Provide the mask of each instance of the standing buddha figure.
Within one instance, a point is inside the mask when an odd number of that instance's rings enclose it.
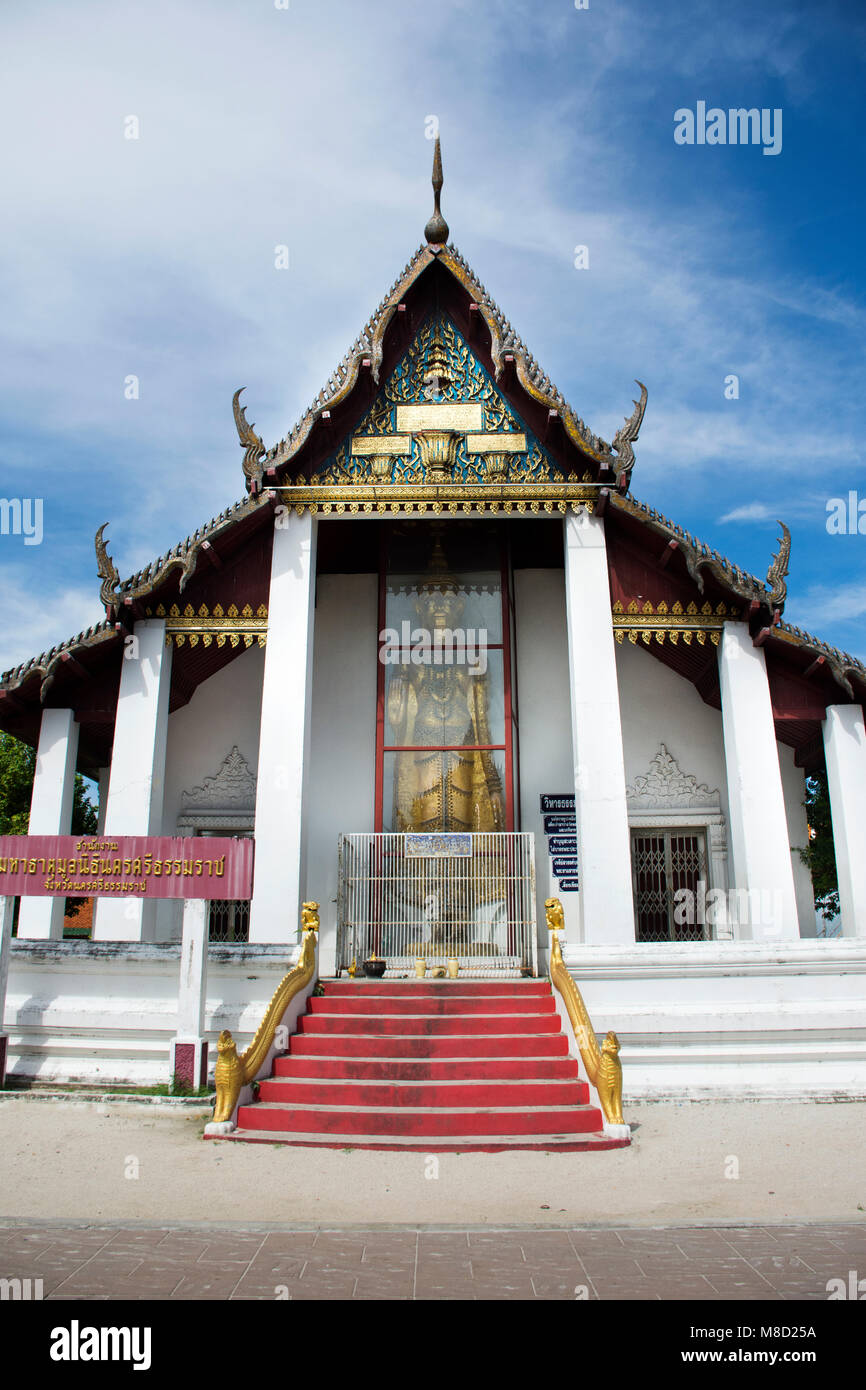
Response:
[[[393,828],[398,831],[480,832],[505,829],[502,781],[491,753],[471,745],[490,745],[488,671],[478,672],[456,662],[454,631],[459,628],[467,604],[456,577],[448,572],[440,538],[435,539],[428,578],[419,585],[414,611],[421,627],[429,634],[430,659],[421,665],[409,662],[392,669],[387,698],[387,715],[392,731],[392,743],[412,750],[398,755],[395,779]]]

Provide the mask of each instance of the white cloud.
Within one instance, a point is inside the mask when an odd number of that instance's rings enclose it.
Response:
[[[786,613],[786,619],[797,625],[809,626],[810,623],[820,625],[852,622],[866,617],[866,583],[861,582],[837,588],[820,585],[813,586],[790,605],[790,611]],[[861,635],[861,646],[865,638]]]
[[[734,509],[720,518],[721,523],[748,521],[764,521],[771,518],[772,514],[769,508],[764,503],[750,503]]]
[[[822,526],[825,519],[825,498],[817,494],[808,494],[799,493],[789,496],[775,496],[771,504],[755,501],[737,507],[719,517],[719,524],[742,522],[769,523],[775,525],[779,520],[790,523],[796,520],[813,520],[820,519]]]
[[[103,620],[106,614],[99,601],[96,585],[89,590],[76,587],[52,589],[50,602],[42,602],[25,576],[4,565],[0,578],[0,603],[4,616],[0,637],[0,672],[6,671],[66,640],[85,628]]]

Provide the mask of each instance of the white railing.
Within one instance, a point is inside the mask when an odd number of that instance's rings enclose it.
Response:
[[[434,835],[352,833],[339,836],[339,917],[337,968],[346,969],[354,959],[360,965],[372,952],[387,961],[386,977],[415,976],[415,960],[423,956],[429,968],[445,965],[450,956],[458,958],[460,974],[483,978],[537,973],[534,841],[532,833],[487,832],[474,834]]]

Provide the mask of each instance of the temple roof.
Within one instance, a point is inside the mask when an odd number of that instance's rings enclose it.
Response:
[[[549,378],[456,247],[430,238],[449,235],[440,207],[441,159],[438,143],[434,160],[434,212],[424,231],[428,242],[418,248],[303,416],[283,439],[268,450],[245,417],[238,390],[233,403],[248,494],[123,582],[107,551],[101,526],[96,537],[97,567],[107,619],[0,675],[0,727],[23,727],[23,736],[32,736],[33,720],[22,713],[50,702],[52,685],[63,669],[88,676],[107,670],[101,656],[120,643],[133,622],[177,601],[194,579],[197,596],[214,596],[218,570],[239,564],[255,550],[255,579],[245,599],[257,606],[267,597],[264,547],[269,543],[272,508],[279,499],[292,504],[292,494],[334,450],[336,440],[350,435],[369,412],[383,380],[407,356],[409,341],[434,303],[452,321],[497,390],[533,438],[544,438],[544,450],[564,477],[583,482],[620,533],[645,553],[641,573],[651,578],[654,569],[677,584],[682,598],[703,596],[738,604],[734,610],[749,618],[756,640],[784,661],[784,654],[798,653],[799,675],[814,676],[826,694],[835,684],[854,700],[866,696],[866,664],[783,621],[790,539],[786,527],[764,582],[747,572],[654,509],[638,501],[629,490],[635,459],[633,447],[643,419],[647,395],[644,385],[630,415],[610,444],[591,431]],[[563,510],[572,502],[536,502],[533,482],[527,481],[517,506],[520,511]],[[365,504],[365,510],[394,511],[394,503]],[[76,660],[84,652],[95,654],[86,671]],[[495,490],[486,504],[496,510]],[[197,680],[209,673],[200,665]]]

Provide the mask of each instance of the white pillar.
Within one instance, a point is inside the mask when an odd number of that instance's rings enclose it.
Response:
[[[733,884],[745,906],[745,893],[749,893],[749,925],[738,924],[740,937],[758,940],[774,940],[800,938],[788,825],[764,651],[754,646],[746,623],[725,623],[719,649],[719,668],[732,852]]]
[[[15,897],[4,896],[0,898],[0,1089],[5,1084],[8,1038],[4,1031],[3,1026],[11,949],[11,936],[14,913]]]
[[[843,933],[847,936],[866,936],[866,735],[862,705],[828,705],[823,731]]]
[[[177,1032],[171,1046],[171,1072],[184,1078],[194,1088],[206,1085],[207,1069],[207,1041],[203,1038],[207,980],[207,901],[199,899],[189,899],[184,901],[181,953],[178,993]]]
[[[29,835],[66,835],[70,833],[79,737],[79,729],[71,709],[43,709],[37,754],[28,830]],[[19,938],[62,939],[65,901],[63,896],[51,897],[22,897],[19,914],[18,933]]]
[[[125,640],[103,831],[103,835],[159,835],[161,831],[172,648],[166,645],[164,618],[136,622],[132,637]],[[94,940],[154,940],[155,931],[156,902],[139,899],[117,900],[102,897],[97,901],[93,934]]]
[[[605,538],[603,521],[582,511],[568,514],[565,523],[565,577],[574,759],[575,801],[578,845],[579,905],[582,939],[586,943],[634,944],[635,934],[630,847],[620,709]]]
[[[258,943],[296,941],[304,892],[305,844],[304,789],[309,767],[317,525],[313,515],[280,509],[275,518],[268,612],[268,629],[263,684],[256,798],[254,890],[251,905],[249,940]]]
[[[97,834],[101,836],[104,832],[104,828],[110,775],[110,767],[99,768],[98,775],[98,803],[97,826]]]

